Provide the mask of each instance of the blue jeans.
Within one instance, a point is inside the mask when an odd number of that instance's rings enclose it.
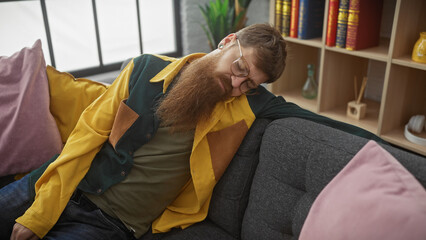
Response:
[[[68,203],[65,209],[56,224],[47,234],[43,239],[51,240],[56,239],[60,240],[91,239],[110,239],[114,240],[119,239],[135,239],[130,231],[126,228],[122,222],[109,216],[99,209],[96,205],[91,202],[83,195],[77,191]],[[29,195],[29,180],[27,176],[19,180],[14,182],[0,189],[0,239],[9,239],[11,234],[15,219],[24,214],[26,210],[30,207],[33,201]],[[47,206],[51,208],[56,206]]]

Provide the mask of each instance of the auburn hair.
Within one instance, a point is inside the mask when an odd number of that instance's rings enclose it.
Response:
[[[255,49],[255,53],[256,59],[254,64],[268,76],[267,83],[271,83],[277,80],[281,75],[284,70],[287,56],[286,45],[285,41],[280,33],[275,28],[268,24],[253,24],[238,31],[236,34],[240,42],[243,47],[251,47]]]

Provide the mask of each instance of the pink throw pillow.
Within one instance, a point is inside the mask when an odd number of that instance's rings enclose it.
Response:
[[[314,239],[319,240],[375,240],[379,239],[394,240],[408,239],[413,240],[426,240],[426,191],[422,186],[395,158],[373,141],[369,141],[331,182],[324,188],[315,201],[309,213],[301,231],[300,240]]]
[[[48,81],[46,73],[46,65],[43,54],[40,40],[37,40],[31,48],[25,48],[9,57],[4,56],[0,57],[0,154],[0,176],[23,173],[33,170],[48,160],[55,154],[60,153],[62,146],[60,134],[54,119],[49,110],[49,90]]]

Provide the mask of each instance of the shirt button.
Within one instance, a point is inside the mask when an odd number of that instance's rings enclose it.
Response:
[[[121,176],[125,176],[126,172],[124,171],[122,171],[121,174]]]
[[[149,139],[152,137],[151,133],[147,133],[149,134],[146,134],[146,138]]]
[[[102,189],[98,189],[97,192],[97,193],[101,193],[102,191]]]

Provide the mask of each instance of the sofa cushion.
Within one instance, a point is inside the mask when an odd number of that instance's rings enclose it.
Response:
[[[74,76],[66,72],[57,71],[53,66],[47,66],[46,70],[49,83],[50,93],[50,110],[58,126],[61,136],[62,142],[65,143],[76,124],[83,110],[89,105],[107,89],[107,86],[99,82],[92,81],[84,78],[74,78]]]
[[[306,120],[295,118],[286,118],[273,121],[267,128],[263,137],[259,157],[259,163],[253,181],[248,204],[243,220],[242,233],[242,239],[294,239],[298,238],[304,222],[315,199],[322,190],[369,140]],[[409,170],[424,187],[426,186],[426,158],[386,145],[381,145]]]
[[[241,225],[245,210],[247,206],[252,180],[258,163],[260,144],[261,139],[266,127],[270,122],[270,120],[264,119],[256,119],[243,141],[233,159],[220,180],[214,188],[209,210],[208,217],[214,223],[222,228],[235,238],[240,238],[241,230]]]
[[[299,239],[322,239],[335,240],[344,239],[348,240],[363,239],[383,239],[392,240],[407,239],[418,240],[426,238],[426,191],[422,186],[395,158],[373,141],[369,141],[323,190],[314,202],[302,229]]]
[[[60,135],[54,119],[49,110],[49,91],[46,73],[46,65],[42,50],[41,41],[37,40],[31,48],[25,48],[9,57],[0,57],[0,154],[1,158],[0,163],[0,176],[27,172],[38,167],[53,156],[61,151],[62,145]]]
[[[192,225],[184,230],[179,229],[175,228],[168,232],[164,233],[160,233],[152,234],[151,229],[138,240],[201,240],[237,240],[231,236],[225,231],[221,228],[216,225],[208,219],[203,221]]]

